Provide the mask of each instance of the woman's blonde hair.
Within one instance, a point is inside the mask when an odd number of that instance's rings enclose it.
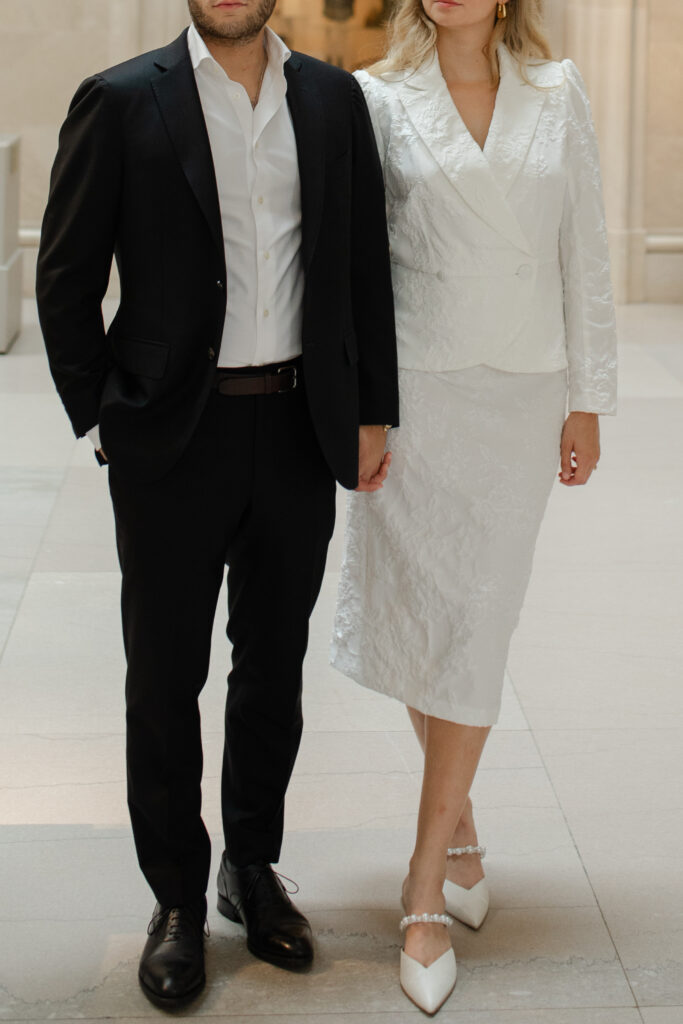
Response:
[[[543,31],[543,0],[508,0],[506,7],[507,15],[504,19],[496,20],[485,51],[490,61],[492,78],[496,82],[500,78],[496,50],[502,41],[519,64],[522,75],[527,82],[526,68],[529,64],[552,59],[551,49]],[[437,25],[427,16],[422,0],[396,0],[395,8],[389,24],[388,47],[385,57],[367,69],[374,75],[395,71],[416,70],[433,54],[437,39]]]

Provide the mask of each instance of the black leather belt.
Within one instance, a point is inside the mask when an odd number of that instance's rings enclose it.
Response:
[[[245,396],[279,394],[286,393],[295,389],[298,384],[298,374],[300,366],[300,358],[293,362],[240,369],[218,369],[213,386],[221,395],[232,396]]]

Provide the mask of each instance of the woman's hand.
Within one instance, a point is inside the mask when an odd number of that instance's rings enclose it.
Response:
[[[387,476],[391,461],[391,453],[385,451],[387,433],[383,426],[361,426],[359,438],[359,484],[356,490],[362,492],[374,492],[381,489]]]
[[[561,444],[561,471],[559,475],[560,482],[566,486],[582,485],[586,483],[597,466],[600,456],[600,427],[597,413],[573,412],[568,416],[563,428]]]

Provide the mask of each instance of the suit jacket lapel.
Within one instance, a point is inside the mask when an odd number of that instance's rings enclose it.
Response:
[[[529,244],[485,154],[474,140],[464,123],[451,97],[436,56],[431,62],[403,81],[399,86],[401,101],[416,130],[450,181],[473,211],[510,242],[525,252],[530,252]]]
[[[294,53],[284,67],[287,83],[287,98],[292,118],[297,146],[302,197],[302,253],[304,269],[308,269],[314,252],[322,217],[325,181],[325,124],[321,101],[302,61]]]
[[[504,195],[508,194],[526,159],[546,97],[544,91],[524,82],[520,76],[515,61],[505,46],[499,46],[498,51],[501,76],[494,115],[484,149],[484,153]]]
[[[187,45],[186,30],[178,39],[163,49],[155,62],[161,73],[152,80],[152,87],[163,119],[175,150],[189,184],[207,221],[212,237],[222,257],[224,252],[221,216],[215,172],[209,139]]]

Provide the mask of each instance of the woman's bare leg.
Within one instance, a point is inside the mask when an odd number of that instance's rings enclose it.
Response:
[[[413,708],[407,707],[408,713],[422,751],[425,752],[425,740],[426,720],[427,716]]]
[[[474,854],[448,858],[446,873],[448,880],[466,888],[471,888],[485,876],[480,856]],[[472,802],[468,795],[463,812],[449,840],[449,848],[472,846],[478,845],[478,837],[473,814]],[[419,743],[424,753],[427,716],[414,708],[408,707],[408,713]]]
[[[404,905],[408,914],[441,913],[444,909],[443,885],[446,875],[446,850],[451,844],[456,824],[460,822],[466,807],[471,786],[490,729],[466,726],[424,715],[425,767],[419,813],[416,844],[403,890]],[[427,967],[450,947],[446,929],[440,925],[416,925],[406,931],[405,952]]]
[[[471,888],[485,876],[480,854],[467,854],[448,858],[446,873],[448,880],[467,889]],[[478,837],[474,819],[471,799],[468,797],[465,807],[448,847],[478,846]]]

